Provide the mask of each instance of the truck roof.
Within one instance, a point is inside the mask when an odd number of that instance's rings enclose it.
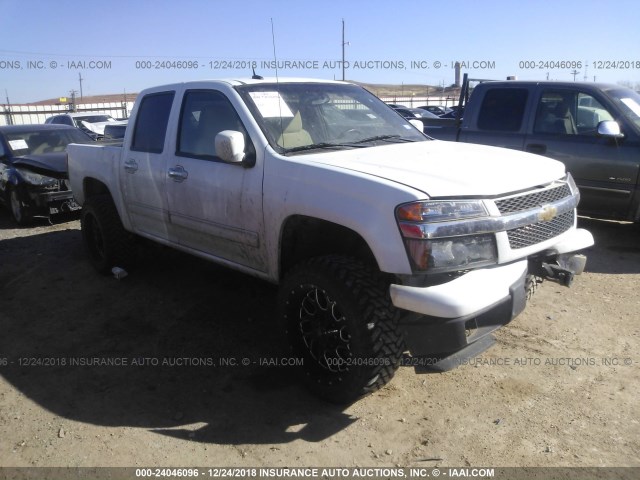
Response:
[[[190,81],[154,86],[153,89],[162,88],[174,88],[178,86],[187,86],[193,84],[211,83],[212,84],[223,84],[233,86],[249,85],[274,83],[278,83],[282,84],[289,83],[319,83],[342,84],[352,84],[349,82],[331,80],[297,77],[267,77],[260,79],[256,79],[248,77],[244,78],[207,79]]]
[[[560,81],[540,81],[518,80],[503,80],[495,81],[491,80],[482,82],[481,84],[489,84],[493,86],[515,86],[513,85],[528,86],[544,85],[551,86],[573,88],[577,86],[584,88],[607,91],[614,89],[628,88],[620,85],[604,83],[584,82]]]

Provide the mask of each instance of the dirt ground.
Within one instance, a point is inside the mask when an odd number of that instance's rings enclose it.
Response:
[[[261,359],[282,358],[285,351],[273,323],[275,288],[259,281],[169,250],[150,246],[144,252],[138,269],[123,280],[96,275],[84,257],[78,220],[50,226],[44,221],[31,228],[14,228],[5,210],[0,209],[0,466],[417,466],[421,467],[510,466],[640,466],[640,229],[630,224],[581,219],[580,224],[593,232],[598,245],[590,250],[586,273],[569,289],[546,281],[523,314],[496,334],[497,344],[478,358],[448,373],[416,375],[411,367],[402,367],[388,387],[345,408],[328,405],[308,394],[293,378],[291,366],[261,365]],[[96,357],[121,365],[90,365]],[[221,358],[236,365],[219,366]],[[168,358],[174,365],[161,365]]]

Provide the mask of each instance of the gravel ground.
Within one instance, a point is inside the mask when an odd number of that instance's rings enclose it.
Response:
[[[154,245],[146,248],[138,269],[122,281],[95,274],[84,257],[77,220],[50,226],[44,221],[30,228],[14,228],[5,210],[0,211],[0,466],[419,466],[640,466],[640,296],[640,230],[632,224],[581,219],[581,226],[592,230],[598,244],[588,252],[587,270],[570,289],[546,281],[523,314],[496,334],[497,344],[481,356],[447,373],[417,375],[410,367],[402,367],[388,387],[343,409],[323,403],[298,386],[290,367],[261,364],[261,359],[284,357],[283,344],[273,326],[275,288],[257,280]],[[94,359],[109,359],[115,365],[96,365]],[[219,366],[220,358],[237,365]]]

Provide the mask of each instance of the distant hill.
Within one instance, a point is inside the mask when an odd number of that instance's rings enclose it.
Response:
[[[418,97],[435,96],[448,96],[455,97],[459,96],[460,88],[456,87],[446,87],[415,84],[406,84],[402,85],[392,84],[375,84],[349,80],[351,82],[360,85],[380,97],[409,97],[414,96]],[[76,97],[76,104],[114,103],[125,102],[125,94],[118,94],[84,95],[81,101],[80,97]],[[28,105],[57,105],[61,104],[59,98],[42,100],[25,104]],[[134,102],[138,93],[126,93],[126,102]],[[67,103],[70,103],[70,97],[67,97]]]
[[[415,84],[405,84],[401,85],[393,84],[374,84],[348,80],[359,85],[360,85],[380,97],[391,97],[398,96],[409,97],[414,96],[418,97],[435,96],[433,95],[458,97],[460,93],[460,88],[453,86],[446,87]]]
[[[121,93],[119,94],[110,94],[94,95],[88,96],[89,95],[82,96],[82,101],[78,95],[76,98],[76,103],[79,104],[112,103],[124,102],[126,96],[126,102],[134,102],[138,94],[136,93],[129,93],[125,94]],[[57,105],[61,104],[59,97],[54,99],[48,99],[25,104],[26,105]],[[67,97],[67,103],[70,103],[72,97]]]

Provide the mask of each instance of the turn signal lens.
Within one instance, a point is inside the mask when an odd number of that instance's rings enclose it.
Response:
[[[482,201],[448,201],[434,200],[432,201],[424,201],[411,203],[399,206],[396,213],[398,220],[421,222],[436,222],[486,216],[488,213]]]

